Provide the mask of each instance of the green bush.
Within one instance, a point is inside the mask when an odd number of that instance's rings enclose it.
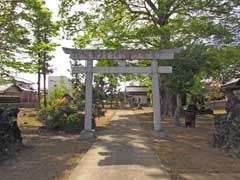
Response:
[[[69,92],[73,92],[71,90],[67,89],[63,82],[60,82],[60,84],[54,87],[51,92],[48,96],[47,98],[48,102],[47,108],[45,108],[41,104],[41,109],[38,114],[38,119],[44,123],[49,129],[61,130],[73,132],[77,132],[81,131],[84,127],[84,114],[79,113],[79,110],[82,110],[83,105],[79,103],[83,97],[80,97],[79,94],[73,93],[75,98],[75,101],[73,98],[69,97]],[[104,115],[104,112],[100,110],[102,109],[99,107],[95,107],[93,111],[93,117],[94,117],[98,117]],[[96,127],[95,122],[94,118],[93,118],[92,123],[94,129]]]
[[[38,114],[38,119],[42,121],[49,129],[60,130],[69,131],[73,132],[82,130],[84,126],[84,115],[79,113],[77,107],[73,102],[68,100],[64,98],[60,99],[57,99],[55,104],[49,106],[45,109],[40,110]]]
[[[63,79],[61,79],[59,84],[52,88],[51,93],[48,95],[47,100],[48,103],[46,108],[43,107],[43,103],[41,101],[41,109],[38,114],[38,119],[44,123],[47,127],[49,129],[60,130],[69,131],[73,132],[78,131],[78,132],[82,130],[84,126],[84,115],[79,113],[77,105],[76,105],[72,99],[68,99],[65,95],[72,91],[66,87]]]

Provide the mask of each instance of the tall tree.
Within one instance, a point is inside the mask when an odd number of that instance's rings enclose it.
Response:
[[[182,97],[187,94],[189,94],[194,85],[195,85],[196,77],[200,72],[202,67],[206,66],[207,51],[207,47],[199,45],[195,45],[186,49],[185,51],[178,55],[176,59],[174,60],[173,65],[174,72],[171,76],[170,81],[171,79],[170,84],[169,84],[173,94],[176,95],[176,109],[174,113],[175,122],[175,126],[180,126],[180,117],[182,105]]]
[[[80,1],[63,0],[60,10],[60,15],[64,16],[63,22],[67,35],[74,38],[75,42],[80,44],[84,47],[91,45],[95,47],[114,48],[130,48],[153,49],[158,49],[169,48],[179,46],[185,46],[190,48],[186,51],[191,54],[191,50],[196,50],[191,46],[200,45],[212,45],[220,48],[228,45],[232,45],[236,38],[234,38],[239,27],[238,21],[240,1],[230,0],[223,1],[221,0],[200,0],[196,1],[188,0],[138,0],[134,1],[126,0],[98,0],[93,3],[90,0]],[[165,115],[171,115],[174,111],[179,111],[180,105],[173,109],[175,102],[179,100],[181,95],[186,87],[181,85],[176,89],[170,89],[169,80],[162,75],[160,78],[162,84],[161,89],[163,110]],[[178,68],[173,74],[173,79],[180,83],[182,76],[177,76],[177,72],[184,72],[195,67],[194,59],[190,58],[190,62],[185,66],[177,66],[189,56],[184,51],[185,57],[181,55],[173,61],[173,66]],[[91,6],[93,11],[75,11],[75,13],[69,13],[74,6],[82,6],[88,2]],[[169,101],[174,94],[178,95],[174,101]],[[189,73],[185,73],[186,75],[185,79],[188,81]],[[179,91],[176,93],[170,93],[174,91]],[[146,64],[150,62],[146,61]],[[174,123],[177,125],[180,123]]]
[[[52,13],[45,5],[44,1],[40,0],[26,0],[25,2],[27,10],[29,11],[29,23],[32,33],[33,37],[34,37],[31,43],[31,45],[29,53],[31,54],[33,61],[37,66],[38,82],[38,96],[39,102],[40,104],[41,94],[41,74],[43,74],[44,88],[44,107],[48,106],[47,105],[46,82],[46,74],[52,71],[49,67],[49,63],[48,63],[51,59],[50,52],[55,50],[56,45],[58,44],[51,42],[51,38],[58,35],[58,29],[59,27],[57,22],[53,22],[51,18],[52,18]]]
[[[51,38],[57,35],[58,24],[51,20],[52,13],[44,6],[44,1],[40,0],[25,0],[23,1],[19,0],[7,1],[4,0],[0,2],[0,35],[1,39],[0,50],[0,77],[8,76],[9,71],[15,70],[27,72],[38,72],[38,84],[39,100],[40,98],[40,87],[41,73],[43,74],[44,80],[44,104],[46,104],[46,74],[50,71],[48,62],[51,58],[49,52],[53,51],[57,44],[55,43],[51,43]],[[32,58],[34,60],[32,63]]]

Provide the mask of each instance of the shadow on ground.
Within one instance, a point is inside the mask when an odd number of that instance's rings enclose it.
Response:
[[[45,130],[40,130],[36,127],[32,126],[23,127],[22,126],[23,134],[23,142],[24,146],[22,150],[12,158],[1,163],[0,166],[0,179],[3,180],[53,180],[60,179],[69,173],[64,170],[71,169],[75,167],[78,163],[83,153],[84,153],[88,150],[92,143],[88,141],[79,141],[79,135],[59,134],[52,132],[48,132]]]
[[[139,114],[135,115],[127,114],[123,116],[119,116],[119,120],[113,120],[108,128],[101,131],[99,133],[101,143],[96,142],[97,146],[104,146],[105,151],[98,153],[104,157],[98,164],[100,166],[123,165],[132,165],[134,164],[148,167],[155,166],[151,161],[147,161],[146,155],[150,155],[145,153],[149,150],[147,137],[145,135],[139,127],[139,122],[136,120],[138,116],[142,116]],[[146,159],[140,159],[144,157]]]
[[[220,149],[213,148],[212,143],[212,137],[214,129],[214,117],[211,115],[198,115],[197,118],[196,128],[184,128],[184,118],[181,118],[181,123],[182,127],[178,128],[173,127],[173,119],[165,118],[162,123],[163,128],[164,128],[169,136],[165,139],[151,139],[153,145],[155,150],[158,154],[162,162],[170,174],[173,180],[181,179],[187,179],[186,176],[178,176],[181,174],[186,174],[193,179],[198,180],[197,176],[201,176],[205,180],[203,174],[219,174],[223,177],[222,174],[233,174],[240,173],[240,159],[232,157],[228,154]],[[152,122],[152,113],[146,113],[139,116],[141,126],[145,133],[149,135],[153,125]],[[220,176],[215,175],[220,178]],[[227,178],[221,178],[223,179],[227,179]],[[230,175],[229,179],[231,179]]]
[[[133,179],[139,177],[145,178],[146,180],[151,179],[168,179],[168,176],[165,172],[161,167],[161,163],[158,158],[158,157],[151,148],[148,138],[141,128],[140,125],[139,116],[142,116],[141,111],[127,111],[119,110],[112,120],[111,123],[107,129],[101,129],[98,133],[98,139],[86,156],[86,159],[82,161],[82,167],[77,171],[81,172],[84,168],[91,170],[88,173],[93,175],[81,175],[77,177],[80,179],[89,178],[89,180],[95,179],[93,178],[97,176],[96,174],[102,174],[107,180],[113,178],[117,174],[120,176],[116,179],[122,178],[127,179]],[[112,173],[113,173],[111,177],[107,175]]]

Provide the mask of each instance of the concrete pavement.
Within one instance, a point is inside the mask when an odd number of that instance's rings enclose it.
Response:
[[[134,111],[130,110],[119,110],[115,115],[111,124],[109,128],[102,130],[98,136],[98,140],[84,156],[79,165],[75,169],[69,179],[70,180],[97,180],[99,179],[110,180],[170,180],[170,179],[166,171],[164,170],[158,157],[150,147],[148,142],[148,138],[142,133],[141,128],[139,122],[134,115]]]
[[[240,174],[226,173],[228,174],[217,173],[205,174],[201,173],[203,174],[193,173],[189,173],[187,174],[180,174],[179,177],[181,177],[182,180],[239,180],[240,178]]]

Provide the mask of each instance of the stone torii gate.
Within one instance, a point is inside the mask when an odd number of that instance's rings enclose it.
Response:
[[[86,85],[86,89],[85,91],[86,95],[85,110],[85,114],[84,131],[80,133],[85,137],[90,137],[94,136],[94,130],[92,130],[92,108],[93,88],[92,84],[93,78],[93,73],[133,73],[152,74],[152,91],[153,97],[154,119],[154,131],[159,132],[162,130],[161,125],[160,95],[159,88],[159,84],[158,73],[172,73],[172,66],[158,66],[158,60],[166,60],[174,58],[174,53],[180,52],[183,48],[179,48],[160,50],[98,50],[87,50],[68,48],[63,48],[63,51],[67,54],[69,54],[72,60],[87,60],[86,67],[76,66],[72,66],[72,73],[86,73],[86,80],[85,78]],[[120,66],[116,67],[93,67],[93,60],[103,60],[101,59],[114,60],[118,60]],[[126,60],[145,60],[147,59],[151,60],[151,67],[132,67],[126,66]]]

